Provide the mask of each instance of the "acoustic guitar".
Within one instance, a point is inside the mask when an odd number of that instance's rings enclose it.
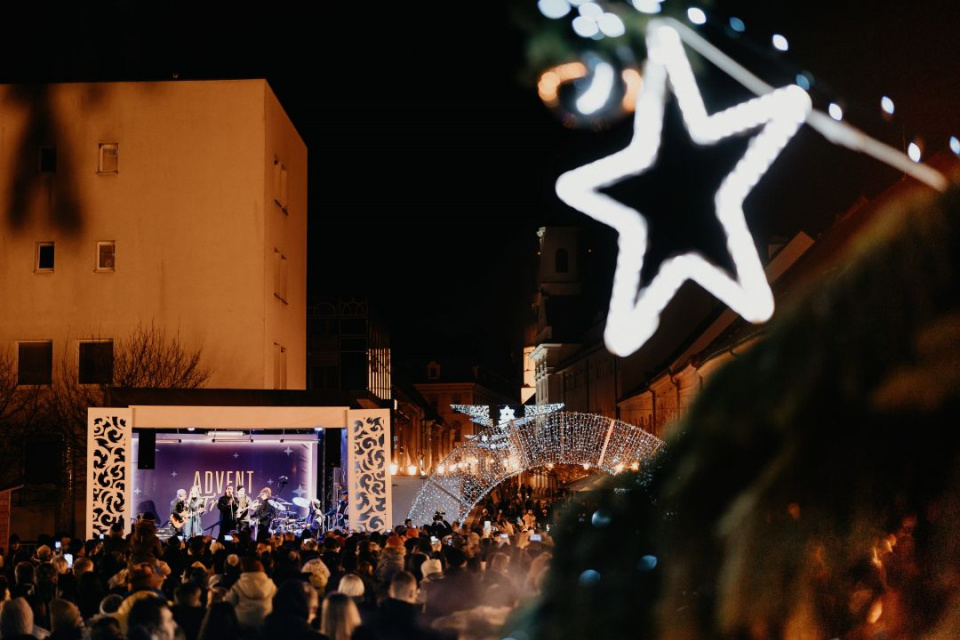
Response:
[[[187,519],[188,518],[195,514],[200,515],[205,512],[205,504],[201,504],[200,506],[191,510],[188,505],[183,512],[179,513],[174,512],[170,514],[170,523],[177,529],[181,529],[184,525]]]

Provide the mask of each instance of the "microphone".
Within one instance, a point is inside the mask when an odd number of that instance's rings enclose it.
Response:
[[[289,478],[286,476],[281,475],[279,478],[282,481],[287,481]]]

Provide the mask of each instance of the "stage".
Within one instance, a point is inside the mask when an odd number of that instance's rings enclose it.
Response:
[[[377,531],[392,527],[391,488],[389,473],[390,414],[388,409],[356,409],[345,407],[135,405],[112,408],[90,408],[88,414],[87,538],[98,537],[119,521],[128,529],[139,513],[152,513],[161,527],[169,526],[171,504],[179,490],[197,486],[205,508],[201,518],[203,532],[218,535],[219,512],[215,506],[228,485],[245,487],[248,497],[254,500],[262,489],[269,488],[284,512],[282,526],[292,528],[306,520],[310,502],[318,497],[319,458],[316,445],[327,430],[342,430],[349,523],[353,529]],[[141,438],[152,444],[152,453],[141,448]]]

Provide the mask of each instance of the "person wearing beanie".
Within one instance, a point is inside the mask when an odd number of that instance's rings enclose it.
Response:
[[[400,537],[394,534],[387,538],[383,552],[377,564],[375,571],[375,577],[384,587],[389,584],[395,574],[405,570],[405,562],[406,550]]]
[[[51,634],[48,640],[81,640],[83,631],[83,621],[78,607],[71,602],[61,599],[55,599],[50,602]]]
[[[266,617],[272,610],[272,600],[277,591],[277,587],[265,571],[262,563],[255,558],[249,557],[241,559],[241,574],[239,578],[226,594],[224,601],[233,605],[236,609],[237,617],[241,628],[245,633],[254,632],[262,626]]]
[[[4,601],[0,607],[0,636],[5,640],[36,640],[37,636],[33,634],[34,628],[34,618],[32,610],[25,598],[20,597]]]

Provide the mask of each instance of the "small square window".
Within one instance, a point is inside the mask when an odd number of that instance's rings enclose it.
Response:
[[[97,243],[97,262],[96,271],[101,272],[115,272],[115,241],[103,241]]]
[[[52,381],[52,366],[53,354],[52,341],[38,341],[34,342],[18,342],[18,385],[49,385]]]
[[[118,143],[99,143],[98,168],[98,174],[118,174]]]
[[[113,341],[90,341],[79,343],[78,382],[82,384],[111,384],[113,380],[114,360]]]
[[[36,242],[35,268],[35,272],[40,273],[48,273],[54,271],[55,257],[54,246],[54,242]]]
[[[39,171],[42,172],[55,173],[57,166],[57,151],[55,146],[45,146],[40,148],[39,153]]]
[[[273,185],[274,201],[281,209],[285,214],[287,211],[287,205],[288,171],[284,164],[275,155],[273,169]]]

